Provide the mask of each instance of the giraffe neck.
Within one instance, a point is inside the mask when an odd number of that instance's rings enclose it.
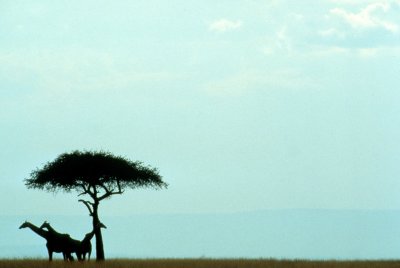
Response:
[[[93,237],[95,233],[95,230],[91,231],[93,232],[88,233],[85,237],[83,241],[90,241]]]
[[[54,234],[58,234],[58,232],[53,228],[49,225],[48,224],[47,228],[50,233]]]
[[[41,229],[33,224],[32,223],[28,223],[28,227],[34,232],[40,236],[46,239],[47,241],[48,237],[48,232],[42,229]]]

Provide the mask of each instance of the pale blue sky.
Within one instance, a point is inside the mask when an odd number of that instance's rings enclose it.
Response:
[[[296,208],[367,209],[400,209],[400,116],[400,1],[357,0],[303,1],[195,1],[0,1],[0,168],[1,214],[85,214],[85,208],[76,201],[76,196],[63,194],[54,195],[26,189],[22,181],[32,170],[64,152],[77,149],[104,150],[158,167],[170,188],[162,191],[131,191],[105,202],[101,212],[106,215],[130,213],[219,212]]]

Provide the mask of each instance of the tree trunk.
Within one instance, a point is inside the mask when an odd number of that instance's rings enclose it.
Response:
[[[105,256],[104,252],[103,241],[102,237],[101,228],[98,227],[100,223],[100,221],[98,215],[98,207],[99,203],[96,199],[94,206],[93,207],[93,229],[95,230],[96,244],[96,259],[97,261],[101,261],[105,260]]]

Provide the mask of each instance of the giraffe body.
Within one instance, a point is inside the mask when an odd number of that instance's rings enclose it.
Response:
[[[57,232],[46,220],[40,228],[27,221],[21,225],[19,229],[26,228],[30,228],[34,232],[47,240],[46,246],[48,251],[49,261],[52,261],[52,257],[54,252],[63,254],[64,260],[68,260],[73,261],[72,253],[75,253],[79,261],[80,260],[85,260],[87,253],[89,261],[92,249],[91,240],[95,234],[97,228],[105,228],[107,227],[100,222],[91,232],[87,233],[82,241],[76,240],[71,238],[69,234],[64,234]]]
[[[20,229],[24,228],[28,228],[30,229],[37,234],[47,240],[46,246],[48,251],[49,261],[52,261],[53,252],[60,253],[64,254],[63,255],[64,260],[68,260],[73,261],[73,258],[70,252],[64,247],[55,241],[55,237],[51,235],[49,231],[44,230],[27,221],[26,221],[18,228]],[[67,241],[69,236],[68,235],[63,237],[63,241]]]
[[[48,222],[45,221],[40,228],[41,229],[47,228],[45,229],[47,229],[49,233],[50,239],[48,243],[48,248],[49,248],[55,252],[62,251],[63,253],[64,251],[67,256],[71,256],[71,257],[73,261],[72,253],[75,253],[79,261],[80,259],[81,261],[81,255],[79,249],[80,240],[72,239],[69,234],[63,234],[58,232],[53,228],[51,226]]]
[[[86,234],[84,238],[80,243],[80,251],[82,255],[83,260],[85,260],[86,256],[87,253],[88,255],[88,260],[90,260],[91,253],[92,249],[91,239],[94,237],[96,230],[96,229],[103,228],[107,228],[105,225],[100,222],[100,223],[96,225],[96,228],[95,228],[90,232]]]

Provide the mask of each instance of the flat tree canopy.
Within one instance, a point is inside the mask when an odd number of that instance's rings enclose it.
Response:
[[[43,168],[34,170],[31,174],[30,178],[25,180],[27,187],[45,190],[52,192],[63,190],[68,192],[72,190],[85,191],[81,186],[99,186],[109,194],[111,190],[122,191],[126,188],[149,187],[158,188],[162,188],[168,185],[163,181],[156,168],[145,166],[139,161],[134,162],[120,156],[115,156],[107,152],[89,152],[73,151],[75,152],[62,154],[53,161],[46,164]]]
[[[87,208],[93,220],[93,229],[95,230],[96,242],[96,252],[98,260],[104,260],[104,252],[102,239],[101,228],[96,228],[101,224],[98,213],[98,208],[101,201],[114,195],[123,193],[125,189],[143,187],[149,187],[157,189],[166,188],[167,184],[163,181],[156,168],[145,166],[139,161],[134,162],[122,157],[113,155],[107,152],[73,151],[75,152],[62,154],[53,161],[46,164],[43,168],[34,170],[25,181],[26,187],[44,190],[51,192],[64,191],[69,192],[73,190],[78,192],[80,196],[88,196],[91,200],[79,199]]]

